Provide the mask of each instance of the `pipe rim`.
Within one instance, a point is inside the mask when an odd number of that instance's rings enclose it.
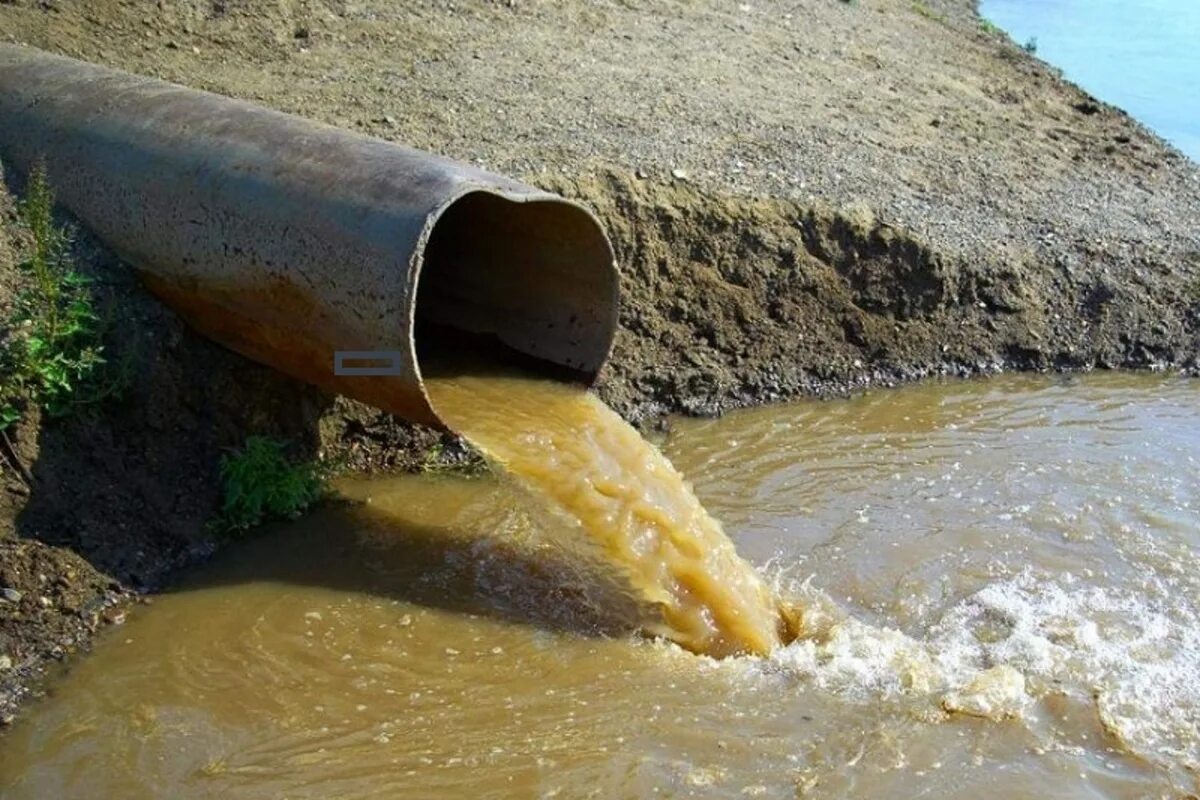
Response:
[[[426,388],[417,341],[417,328],[422,282],[429,268],[426,258],[429,245],[439,224],[451,210],[468,198],[476,196],[494,197],[518,208],[542,204],[566,208],[587,222],[594,238],[592,244],[600,244],[604,259],[588,268],[598,270],[605,284],[607,296],[602,299],[604,313],[597,320],[596,330],[602,343],[592,367],[579,371],[585,386],[592,387],[599,378],[612,353],[617,333],[620,307],[620,275],[612,244],[601,221],[592,209],[581,202],[545,191],[510,191],[483,184],[462,184],[457,191],[429,213],[415,246],[406,272],[409,281],[404,338],[419,395],[430,416],[441,429],[451,430],[441,417]]]

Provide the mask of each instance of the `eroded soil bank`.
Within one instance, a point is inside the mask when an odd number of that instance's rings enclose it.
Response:
[[[0,37],[246,99],[485,165],[592,203],[612,233],[622,271],[624,299],[618,345],[598,391],[625,417],[646,424],[669,412],[707,413],[809,393],[834,393],[939,374],[974,374],[1006,369],[1177,368],[1195,371],[1200,350],[1200,177],[1195,166],[1119,111],[1087,96],[1003,37],[984,29],[967,0],[750,3],[592,3],[561,7],[531,3],[249,2],[185,2],[159,7],[108,0],[0,3]],[[9,717],[46,666],[85,646],[93,631],[121,619],[121,605],[220,544],[204,527],[216,512],[218,456],[254,433],[289,439],[297,456],[325,458],[355,470],[402,470],[469,458],[454,440],[296,384],[198,338],[141,289],[120,261],[80,231],[77,257],[113,321],[107,354],[127,365],[132,379],[122,398],[65,420],[26,419],[13,431],[0,476],[0,587],[15,590],[0,600],[0,717]],[[0,196],[0,308],[12,301],[24,241],[7,192]]]

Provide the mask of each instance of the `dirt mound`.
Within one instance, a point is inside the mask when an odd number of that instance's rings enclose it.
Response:
[[[829,393],[935,375],[985,374],[1002,370],[1088,369],[1094,367],[1195,368],[1199,339],[1200,280],[1193,259],[1189,269],[1149,253],[1135,266],[1098,256],[1073,269],[1016,259],[1002,250],[983,261],[941,251],[924,238],[879,220],[863,205],[842,208],[717,194],[681,181],[645,180],[611,171],[599,177],[549,181],[549,187],[592,204],[612,234],[622,272],[621,325],[614,356],[599,389],[606,399],[633,420],[664,412],[706,413],[808,393]]]

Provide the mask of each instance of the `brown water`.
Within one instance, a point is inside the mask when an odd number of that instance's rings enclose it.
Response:
[[[1098,376],[1075,380],[1027,377],[915,387],[845,402],[804,403],[679,424],[664,448],[738,546],[786,595],[804,600],[820,637],[783,646],[767,657],[708,658],[631,634],[593,635],[596,609],[571,564],[560,564],[553,522],[504,480],[427,475],[343,487],[368,505],[327,509],[232,549],[180,590],[136,611],[0,741],[0,796],[7,798],[879,797],[1142,798],[1197,792],[1200,704],[1200,385],[1170,378]]]
[[[445,421],[483,450],[552,511],[560,528],[553,539],[567,552],[562,562],[577,562],[584,556],[601,571],[608,570],[627,586],[640,628],[664,636],[695,652],[719,656],[737,653],[766,654],[779,644],[782,621],[776,598],[752,566],[739,557],[717,521],[707,513],[683,478],[662,453],[597,398],[578,386],[513,373],[481,375],[478,369],[465,374],[429,378],[426,382],[431,401]]]

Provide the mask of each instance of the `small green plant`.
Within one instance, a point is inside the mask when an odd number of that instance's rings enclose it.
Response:
[[[1003,34],[1002,29],[994,23],[989,20],[981,18],[979,23],[982,30],[989,35],[998,35]]]
[[[219,465],[223,492],[221,516],[214,524],[216,531],[226,533],[241,532],[272,519],[292,519],[299,516],[316,502],[324,494],[324,472],[319,466],[311,462],[297,463],[288,458],[285,443],[266,437],[249,437],[241,450],[223,456]]]
[[[940,14],[929,7],[926,3],[921,0],[914,0],[911,4],[912,10],[920,16],[941,23],[945,23],[945,18]]]
[[[11,314],[0,325],[0,432],[17,422],[28,405],[39,406],[52,417],[64,416],[80,406],[92,404],[120,391],[120,381],[101,380],[98,369],[106,363],[101,345],[103,325],[94,307],[89,280],[75,270],[71,255],[71,231],[55,224],[53,217],[54,198],[43,167],[32,170],[25,195],[17,207],[19,224],[29,233],[32,248],[19,265],[26,286],[17,292]]]
[[[476,476],[488,472],[487,462],[475,451],[462,446],[461,442],[456,444],[453,439],[444,436],[425,448],[420,461],[416,466],[417,471],[425,473],[452,473],[462,476]]]
[[[434,472],[444,469],[442,458],[445,451],[445,446],[441,441],[437,441],[428,447],[423,454],[421,462],[418,468],[420,472]]]
[[[1036,37],[1031,37],[1021,46],[1027,53],[1034,54],[1038,51],[1038,42]]]

